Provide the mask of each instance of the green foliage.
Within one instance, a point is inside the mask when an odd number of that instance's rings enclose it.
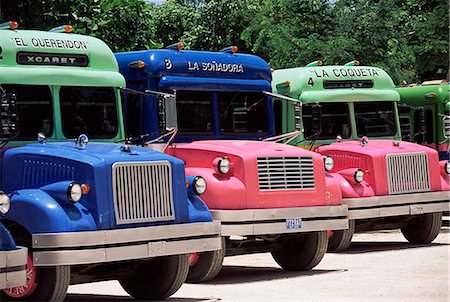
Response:
[[[113,51],[127,51],[141,49],[159,48],[163,45],[155,41],[155,28],[152,15],[153,7],[140,0],[112,0],[108,1],[102,0],[72,0],[70,7],[70,16],[77,31],[77,33],[91,35],[99,38],[106,42],[111,47]]]
[[[237,45],[241,52],[251,52],[264,58],[275,68],[303,66],[312,61],[323,60],[327,65],[344,63],[356,59],[360,60],[362,64],[378,66],[388,71],[396,83],[448,77],[449,65],[448,61],[449,27],[447,22],[449,13],[448,3],[441,0],[267,0],[167,0],[159,6],[143,0],[0,0],[0,18],[17,20],[26,28],[48,29],[55,26],[68,23],[73,24],[77,33],[88,34],[101,38],[115,51],[126,51],[161,47],[179,41],[184,41],[189,49],[218,50],[230,45]]]

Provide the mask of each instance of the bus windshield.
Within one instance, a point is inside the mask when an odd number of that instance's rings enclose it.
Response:
[[[391,136],[396,134],[396,126],[395,119],[394,102],[360,102],[354,104],[356,119],[357,132],[359,137],[365,136],[372,137]]]
[[[14,93],[16,96],[17,111],[19,120],[19,135],[13,140],[35,140],[39,132],[40,132],[47,136],[51,136],[53,132],[53,120],[52,95],[49,87],[42,85],[28,85],[6,84],[2,84],[1,87],[8,93]]]
[[[266,102],[266,97],[263,93],[257,92],[217,92],[219,111],[220,129],[223,134],[244,134],[248,133],[257,134],[263,134],[267,133]]]
[[[177,114],[179,131],[183,133],[210,133],[213,131],[212,116],[212,102],[213,96],[211,92],[201,91],[185,91],[179,90],[176,92],[177,106]]]
[[[61,114],[63,134],[68,138],[73,138],[77,137],[81,134],[87,134],[90,138],[99,139],[103,139],[114,138],[118,133],[118,117],[115,88],[109,87],[67,87],[61,87],[60,92]]]
[[[344,138],[349,138],[351,133],[349,116],[347,103],[321,103],[321,132],[316,133],[314,129],[312,111],[312,104],[307,104],[303,106],[303,121],[306,138],[313,137],[316,139],[335,139],[338,135]]]

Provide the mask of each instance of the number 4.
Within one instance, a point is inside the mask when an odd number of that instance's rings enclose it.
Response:
[[[313,79],[310,77],[308,81],[308,85],[313,87],[314,85]]]

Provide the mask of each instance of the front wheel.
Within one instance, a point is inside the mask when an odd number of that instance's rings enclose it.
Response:
[[[135,272],[130,276],[119,280],[121,285],[127,293],[137,300],[159,300],[167,298],[176,292],[182,285],[185,281],[187,277],[189,266],[189,257],[186,253],[181,255],[154,258],[144,262],[138,266]]]
[[[190,266],[187,281],[191,283],[199,283],[209,281],[215,278],[219,273],[222,267],[226,249],[225,240],[222,236],[222,249],[214,251],[191,254],[190,259]]]
[[[355,228],[355,220],[349,220],[349,225],[348,229],[343,230],[333,231],[333,233],[328,242],[328,251],[331,252],[340,252],[346,250],[347,250],[351,243]]]
[[[437,212],[433,213],[429,213],[420,215],[411,219],[405,227],[401,228],[401,231],[406,239],[411,243],[416,244],[427,244],[432,242],[438,235],[440,231],[442,224],[442,212]]]
[[[323,258],[327,250],[328,243],[327,232],[325,231],[308,233],[289,238],[283,241],[276,247],[271,252],[274,259],[284,270],[293,271],[302,271],[309,270],[316,266]]]
[[[31,255],[29,255],[27,265],[27,279],[26,284],[6,289],[0,290],[0,301],[49,301],[54,302],[63,301],[66,295],[68,287],[70,283],[70,266],[42,267],[35,267],[33,264]]]

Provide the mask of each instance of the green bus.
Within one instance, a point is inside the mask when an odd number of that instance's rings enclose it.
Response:
[[[350,66],[320,66],[321,61],[312,63],[305,67],[277,70],[273,74],[273,92],[300,100],[300,102],[287,102],[279,98],[273,98],[276,133],[281,134],[296,131],[303,131],[303,135],[299,135],[292,143],[312,150],[319,146],[336,141],[337,137],[350,140],[358,140],[365,136],[372,138],[382,139],[401,140],[400,124],[398,120],[397,104],[401,98],[394,88],[394,84],[388,74],[381,69],[373,67],[352,66],[353,62],[347,64]],[[377,112],[381,116],[375,116]]]
[[[75,139],[83,132],[96,141],[119,141],[124,139],[123,129],[122,112],[120,105],[120,92],[119,87],[125,87],[125,80],[119,72],[117,63],[113,54],[107,45],[100,40],[92,37],[68,33],[46,32],[30,30],[2,30],[0,37],[0,86],[2,90],[16,95],[19,120],[19,133],[17,137],[8,143],[7,147],[19,146],[36,141],[38,131],[44,134],[47,138],[56,139]]]
[[[450,117],[450,102],[449,98],[450,90],[450,84],[445,80],[437,80],[435,81],[426,81],[419,85],[399,87],[395,89],[400,95],[402,104],[399,108],[400,116],[400,120],[402,124],[402,133],[403,137],[411,141],[425,145],[438,150],[441,159],[449,159]],[[423,110],[425,113],[426,127],[426,131],[420,131],[420,115]]]

